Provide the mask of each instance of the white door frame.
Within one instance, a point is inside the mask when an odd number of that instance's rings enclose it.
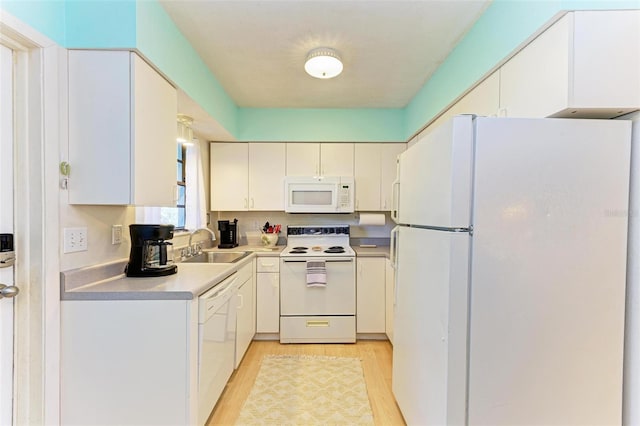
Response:
[[[0,41],[15,51],[14,141],[15,239],[16,251],[19,258],[15,270],[15,282],[22,292],[15,299],[14,424],[59,424],[60,342],[59,235],[59,218],[58,163],[60,156],[60,142],[65,126],[61,126],[59,86],[64,82],[62,58],[64,49],[3,10],[0,16]]]
[[[0,65],[2,69],[0,75],[0,126],[0,233],[13,233],[14,214],[13,205],[14,192],[13,181],[13,114],[13,50],[0,43]],[[0,425],[11,425],[13,417],[13,385],[14,331],[14,305],[15,299],[0,299]],[[14,266],[0,268],[0,283],[9,286],[14,285]]]

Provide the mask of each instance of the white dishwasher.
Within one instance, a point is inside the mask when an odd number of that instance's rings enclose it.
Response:
[[[236,297],[240,283],[236,271],[233,274],[199,297],[198,351],[198,401],[198,425],[204,425],[223,390],[234,369],[236,329]]]

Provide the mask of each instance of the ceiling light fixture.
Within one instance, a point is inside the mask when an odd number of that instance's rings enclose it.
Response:
[[[183,114],[178,114],[177,119],[177,142],[186,145],[191,145],[193,142],[193,131],[191,127],[193,120],[192,118]]]
[[[339,56],[335,50],[327,47],[321,47],[312,50],[308,53],[305,65],[305,71],[313,77],[321,79],[329,79],[337,76],[343,71],[343,65]]]

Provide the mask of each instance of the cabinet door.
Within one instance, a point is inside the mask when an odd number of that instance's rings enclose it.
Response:
[[[235,363],[235,368],[237,369],[247,349],[253,338],[255,331],[255,324],[253,311],[254,301],[254,295],[252,279],[248,279],[245,283],[241,285],[238,292],[237,317]]]
[[[320,148],[321,156],[321,176],[354,176],[354,143],[323,143]]]
[[[211,143],[210,147],[211,201],[211,210],[216,211],[237,211],[248,210],[249,206],[248,199],[248,143]]]
[[[320,145],[317,143],[286,143],[286,176],[316,176],[320,175]]]
[[[640,107],[640,10],[617,10],[613,11],[574,11],[574,38],[573,65],[574,73],[572,106],[578,107],[612,109],[610,115],[602,115],[602,117],[614,117],[621,114],[619,110],[630,112]]]
[[[132,188],[133,197],[132,204],[139,205],[176,207],[176,136],[177,92],[170,84],[135,53],[130,53],[133,79],[133,150],[134,166]]]
[[[92,424],[117,425],[147,424],[152,425],[175,425],[196,424],[197,414],[189,408],[197,405],[197,374],[191,374],[197,372],[197,314],[190,311],[190,301],[166,300],[85,300],[61,302],[60,367],[63,379],[60,388],[60,424],[88,425]],[[194,328],[189,318],[196,323]]]
[[[69,184],[69,203],[74,204],[94,204],[168,206],[175,206],[176,130],[177,98],[176,90],[150,66],[134,53],[122,51],[103,51],[73,50],[68,52],[69,93],[69,161],[73,166],[73,172]]]
[[[284,143],[249,143],[249,209],[253,210],[284,211],[284,188],[283,184],[285,175],[286,159],[286,151]]]
[[[357,292],[356,331],[359,333],[385,333],[385,299],[386,295],[385,284],[385,258],[357,258]]]
[[[390,342],[393,343],[393,323],[395,303],[395,271],[391,265],[391,261],[387,259],[385,263],[385,326],[386,334]]]
[[[68,54],[69,92],[69,161],[74,170],[68,185],[69,204],[116,204],[125,205],[131,203],[131,178],[130,173],[132,161],[131,142],[131,94],[130,61],[129,52],[119,51],[94,51],[70,50]],[[175,125],[175,116],[171,121]]]
[[[571,14],[567,14],[533,41],[500,68],[500,94],[501,110],[503,114],[509,117],[545,117],[566,108],[567,104],[570,48]]]
[[[354,175],[355,181],[356,196],[355,201],[355,210],[360,211],[375,211],[380,210],[381,202],[381,144],[371,143],[357,143],[355,147]]]
[[[390,211],[392,208],[392,185],[397,177],[397,156],[406,149],[406,143],[399,143],[385,144],[380,144],[381,156],[381,186],[380,190],[381,194],[381,209],[385,211]],[[357,184],[356,186],[356,192],[358,189]]]
[[[256,332],[261,333],[279,333],[280,308],[279,293],[279,273],[257,273],[256,292]]]

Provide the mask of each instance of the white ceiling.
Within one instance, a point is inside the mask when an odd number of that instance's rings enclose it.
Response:
[[[406,106],[487,7],[491,0],[230,0],[159,0],[163,7],[237,105],[243,107],[272,108],[397,108]],[[308,51],[319,46],[332,47],[340,53],[345,67],[342,75],[330,80],[321,80],[310,77],[304,72],[303,65]]]

